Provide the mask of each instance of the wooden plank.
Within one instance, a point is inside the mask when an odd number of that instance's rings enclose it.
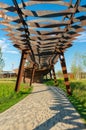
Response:
[[[67,15],[75,13],[75,9],[71,8],[73,9],[70,8],[70,9],[59,11],[58,12],[52,11],[43,11],[45,10],[41,11],[32,11],[24,9],[22,9],[23,14],[29,16],[42,17],[49,18],[47,17],[51,18],[49,17],[55,17]]]
[[[30,40],[30,43],[35,43],[33,44],[37,43],[35,42],[43,44],[55,42],[58,42],[58,39],[54,39],[56,40],[49,40],[41,41],[42,40],[37,41],[39,40],[35,41]]]
[[[44,40],[52,38],[61,38],[63,36],[59,34],[57,35],[51,35],[53,34],[49,35],[40,35],[36,34],[38,35],[32,36],[30,34],[30,38],[33,39],[38,40],[39,39]]]
[[[7,21],[9,22],[14,21],[20,18],[17,16],[16,18],[15,16],[13,17],[6,15],[4,10],[0,10],[0,18],[2,18]]]
[[[28,21],[27,22],[28,26],[29,25],[32,23],[40,23],[43,22],[41,23],[46,22],[48,25],[49,23],[58,24],[59,23],[60,25],[59,20],[55,20],[47,18],[39,18],[37,19],[32,19]]]
[[[38,31],[31,29],[29,29],[29,32],[33,34],[39,34],[40,32],[40,35],[47,35],[51,34],[64,33],[66,31],[63,29],[53,29],[52,31],[50,30],[45,31],[43,30]]]
[[[70,24],[70,20],[66,20],[68,21],[60,21],[62,22],[58,21],[56,22],[58,23],[45,23],[47,24],[40,23],[35,23],[37,22],[33,23],[35,22],[29,24],[31,25],[29,26],[36,28],[36,27],[41,28],[54,28],[60,26],[58,27],[63,26],[65,26]]]
[[[16,11],[15,7],[13,6],[11,6],[7,4],[0,2],[0,8],[4,10],[6,12],[11,11],[12,12]]]
[[[64,6],[68,6],[69,8],[70,4],[69,2],[65,2],[60,0],[56,1],[57,0],[49,1],[34,1],[36,0],[32,1],[33,0],[25,2],[24,3],[25,6],[29,6],[37,4],[58,4]],[[20,8],[22,8],[22,4],[18,4]]]

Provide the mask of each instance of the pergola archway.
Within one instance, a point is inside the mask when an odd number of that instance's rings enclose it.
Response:
[[[1,29],[7,32],[7,36],[11,38],[9,39],[12,40],[14,47],[18,48],[21,52],[21,60],[16,84],[15,91],[18,91],[20,86],[21,78],[23,73],[25,61],[27,59],[32,65],[32,72],[30,84],[31,85],[33,81],[34,75],[36,71],[40,71],[39,75],[43,76],[52,71],[56,83],[56,78],[54,68],[54,66],[58,60],[59,58],[64,76],[66,86],[68,94],[70,95],[71,94],[71,90],[70,85],[68,79],[67,70],[65,60],[64,53],[66,49],[72,46],[72,42],[75,38],[81,34],[78,33],[84,31],[84,26],[86,26],[86,5],[82,5],[80,2],[83,0],[74,0],[76,1],[68,0],[42,0],[21,0],[21,4],[16,0],[12,0],[14,4],[10,5],[0,2],[0,25],[4,25],[4,29]],[[58,10],[54,10],[54,6],[57,6]],[[39,7],[40,5],[40,10],[36,7]],[[53,7],[51,10],[52,5]]]

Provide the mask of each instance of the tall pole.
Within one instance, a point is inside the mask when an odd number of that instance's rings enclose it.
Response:
[[[52,74],[50,69],[50,79],[52,79]]]
[[[24,71],[23,78],[23,82],[26,83],[25,78],[25,69]]]
[[[24,69],[24,66],[27,55],[23,50],[22,52],[21,59],[19,69],[16,83],[15,90],[17,92],[18,92],[20,88],[20,84],[21,82]]]
[[[48,78],[46,73],[46,75],[46,81]]]
[[[31,75],[30,86],[32,85],[35,73],[35,64],[33,64],[32,73]]]
[[[66,88],[68,95],[69,95],[73,94],[71,92],[70,84],[69,82],[68,75],[66,65],[64,54],[63,51],[59,57],[62,69],[63,75],[64,75],[64,79],[66,87]]]
[[[52,65],[51,70],[52,68],[52,73],[54,78],[55,86],[57,86],[58,82],[57,84],[57,80],[55,72],[54,65]]]

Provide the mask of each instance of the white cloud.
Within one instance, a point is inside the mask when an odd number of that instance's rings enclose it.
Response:
[[[6,51],[6,53],[16,54],[20,54],[16,51],[9,50],[11,51]]]
[[[81,35],[75,38],[78,38],[72,42],[84,43],[86,43],[86,31],[84,32],[78,33]]]
[[[5,52],[9,45],[6,40],[7,39],[3,38],[1,39],[0,40],[0,47],[2,48],[2,52]]]
[[[3,53],[8,53],[15,54],[19,54],[18,51],[14,50],[16,49],[12,47],[11,44],[12,43],[8,43],[11,41],[9,41],[5,38],[1,38],[0,41],[0,46],[2,50]]]

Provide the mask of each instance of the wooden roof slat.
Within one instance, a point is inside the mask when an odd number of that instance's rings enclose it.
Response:
[[[61,0],[56,1],[58,0],[48,1],[34,1],[36,0],[32,1],[33,0],[25,2],[24,3],[25,6],[29,6],[37,4],[56,4],[64,6],[68,6],[69,8],[70,4],[69,2],[65,2]],[[19,4],[19,7],[22,8],[22,4]]]
[[[72,8],[71,10],[71,8],[69,9],[57,12],[51,11],[33,11],[22,9],[22,11],[24,14],[25,15],[29,16],[42,17],[48,18],[49,16],[49,18],[52,17],[62,16],[67,15],[74,13],[75,13],[75,9]]]
[[[4,3],[0,2],[0,8],[2,8],[2,9],[10,7],[9,5]]]
[[[40,23],[41,23],[45,22],[49,24],[49,23],[58,24],[59,22],[59,20],[55,20],[47,18],[37,18],[39,19],[34,19],[27,21],[27,24],[30,25],[30,23],[37,23],[35,22]]]
[[[13,17],[6,15],[4,10],[0,10],[0,18],[2,18],[7,21],[8,19],[8,22],[11,21],[9,22],[14,21],[20,18],[17,16],[18,17]]]
[[[39,23],[40,24],[36,23],[31,23],[29,22],[31,27],[29,27],[34,29],[39,28],[53,28],[63,26],[69,25],[70,23],[69,19],[68,21],[62,21],[64,22],[60,21],[56,23],[47,24],[43,24]]]
[[[29,59],[31,63],[35,63],[40,64],[41,69],[42,68],[46,67],[47,69],[49,66],[49,64],[56,63],[61,52],[65,52],[67,48],[71,47],[72,45],[73,40],[74,40],[80,35],[79,33],[85,30],[84,26],[86,26],[86,15],[83,13],[81,13],[81,16],[78,16],[78,13],[82,12],[86,12],[86,5],[80,6],[80,1],[76,1],[74,5],[72,1],[69,2],[60,0],[43,0],[45,1],[37,0],[31,0],[26,2],[22,1],[22,3],[18,4],[17,1],[13,3],[15,5],[2,4],[4,3],[0,2],[0,24],[4,27],[0,29],[3,30],[7,32],[7,34],[5,35],[9,36],[9,39],[12,40],[14,46],[20,50],[22,50],[26,51],[26,49],[29,56],[28,60]],[[65,5],[65,9],[63,9],[57,8],[60,10],[56,11],[46,8],[45,10],[40,8],[40,10],[33,9],[31,10],[27,7],[30,6],[32,7],[33,5],[38,6],[38,4],[42,5],[43,4],[54,4],[58,7],[61,6],[64,8]],[[14,15],[14,17],[12,17],[12,12]],[[76,14],[77,12],[77,16]],[[54,18],[55,16],[55,20]]]

